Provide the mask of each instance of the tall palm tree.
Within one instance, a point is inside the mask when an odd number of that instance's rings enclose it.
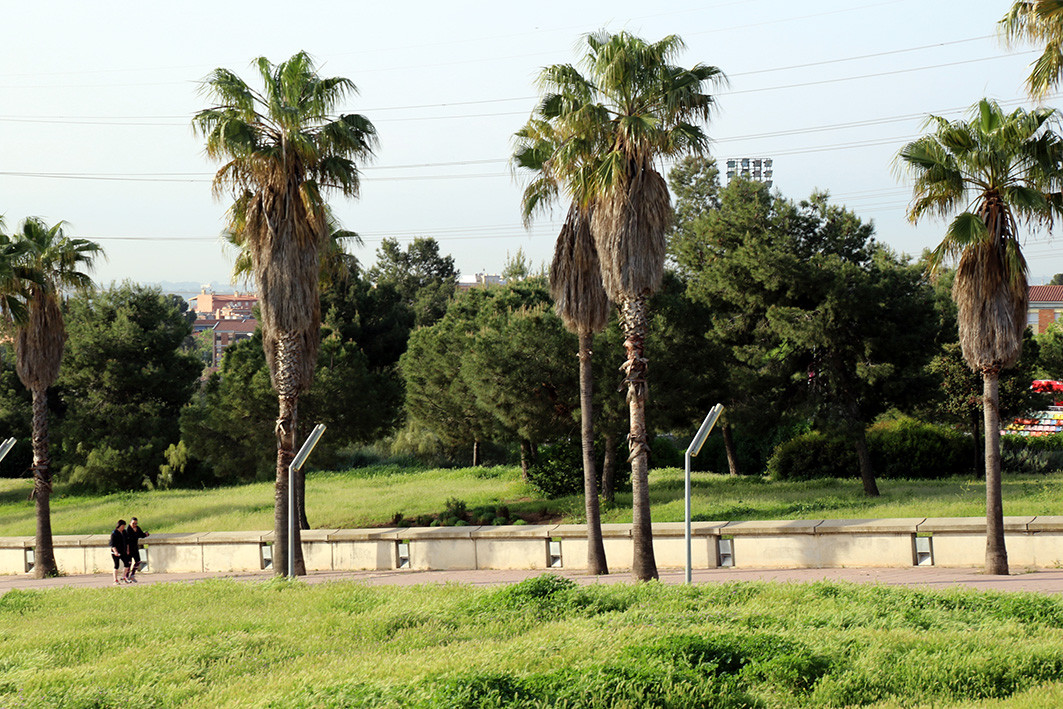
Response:
[[[336,282],[346,282],[355,270],[358,264],[356,257],[346,251],[344,244],[350,240],[359,245],[363,244],[361,237],[355,232],[343,229],[333,212],[326,203],[326,220],[328,237],[321,247],[319,285],[323,289]],[[230,209],[229,226],[222,234],[222,241],[235,251],[231,278],[233,282],[251,282],[254,277],[254,263],[246,228],[246,207],[249,201],[246,195],[242,199],[238,199]],[[296,486],[295,496],[300,529],[310,529],[305,503],[305,476],[300,474],[294,482]]]
[[[537,112],[553,127],[557,147],[550,159],[556,173],[578,187],[577,201],[583,206],[593,206],[591,227],[601,264],[602,280],[609,299],[618,304],[627,357],[622,369],[625,375],[630,421],[629,439],[633,494],[633,572],[640,581],[658,578],[653,550],[648,484],[648,445],[645,418],[647,371],[645,344],[648,331],[647,300],[661,283],[666,249],[665,233],[673,215],[667,185],[658,170],[664,160],[706,150],[709,141],[701,126],[708,120],[716,100],[706,91],[725,80],[717,67],[700,64],[688,69],[671,64],[685,46],[674,34],[652,43],[627,33],[612,34],[603,31],[584,36],[586,48],[581,64],[585,74],[570,64],[547,66],[538,77],[544,96]]]
[[[53,550],[50,514],[51,475],[49,453],[47,389],[54,383],[59,373],[67,337],[61,306],[63,290],[91,288],[93,284],[88,274],[102,250],[98,244],[84,239],[71,239],[64,234],[62,221],[50,227],[39,218],[27,218],[13,237],[11,246],[18,250],[15,260],[16,275],[21,278],[25,302],[25,319],[15,324],[16,371],[22,383],[32,393],[32,440],[36,528],[34,573],[38,579],[58,574]]]
[[[357,89],[348,78],[320,78],[311,58],[303,51],[276,66],[262,56],[254,62],[264,87],[254,90],[233,72],[219,67],[204,81],[204,91],[216,104],[196,114],[193,125],[206,140],[207,156],[224,163],[213,180],[216,197],[230,190],[235,202],[229,212],[230,232],[242,234],[249,252],[259,297],[264,351],[279,402],[279,413],[275,429],[278,448],[275,493],[275,572],[282,575],[287,567],[288,467],[295,454],[298,398],[311,384],[319,344],[320,308],[318,289],[321,254],[329,239],[328,209],[323,195],[332,190],[353,198],[358,195],[360,183],[357,161],[370,158],[376,142],[376,128],[362,115],[333,113],[342,100]],[[294,541],[296,573],[305,573],[298,527]]]
[[[1019,223],[1048,224],[1063,215],[1059,192],[1063,184],[1063,139],[1055,130],[1058,122],[1054,109],[1015,110],[1007,115],[996,102],[984,99],[975,106],[968,120],[951,121],[930,115],[927,125],[934,131],[902,147],[897,160],[914,178],[914,199],[908,214],[913,223],[927,215],[947,218],[958,212],[948,225],[944,238],[931,255],[930,266],[934,273],[953,258],[959,258],[952,293],[958,307],[959,336],[963,355],[969,366],[983,376],[984,390],[987,528],[986,573],[1007,574],[1008,567],[1003,530],[998,379],[1001,370],[1014,364],[1020,356],[1028,303],[1027,266],[1019,244]]]
[[[1063,79],[1063,0],[1017,0],[999,23],[999,30],[1006,45],[1011,46],[1022,43],[1044,44],[1044,51],[1031,65],[1026,87],[1031,96],[1042,98]]]
[[[556,312],[567,328],[579,337],[578,345],[581,421],[581,437],[588,550],[587,571],[595,576],[609,574],[602,535],[598,487],[594,451],[592,343],[594,333],[604,330],[608,320],[609,304],[602,282],[600,264],[590,227],[592,207],[573,199],[555,245],[555,251],[549,275],[551,292]],[[532,173],[533,178],[525,189],[522,202],[522,214],[526,227],[534,215],[556,200],[562,187],[558,180],[565,179],[554,173],[552,157],[559,147],[550,122],[539,117],[531,119],[516,135],[517,143],[513,164]],[[560,172],[578,184],[567,184],[565,190],[574,196],[581,191],[577,175],[587,173],[570,166]],[[581,160],[585,169],[587,160]]]

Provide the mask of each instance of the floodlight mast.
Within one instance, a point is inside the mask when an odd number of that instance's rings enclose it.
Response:
[[[685,531],[686,555],[685,580],[687,584],[692,583],[691,498],[691,458],[699,453],[705,441],[724,409],[722,404],[718,403],[711,408],[701,426],[688,447],[685,454]]]
[[[307,458],[318,442],[326,428],[325,424],[317,424],[304,443],[289,466],[288,482],[289,494],[288,500],[289,516],[287,569],[289,578],[295,578],[294,556],[295,546],[296,511],[295,506],[295,484],[294,475],[302,466]]]

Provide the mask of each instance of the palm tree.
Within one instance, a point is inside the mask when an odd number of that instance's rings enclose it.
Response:
[[[358,264],[356,257],[346,251],[344,244],[349,240],[363,246],[363,241],[357,233],[343,229],[331,209],[325,204],[328,237],[321,247],[319,285],[323,289],[336,282],[346,282],[355,271]],[[222,234],[222,241],[235,251],[231,276],[232,282],[250,282],[254,275],[254,264],[246,229],[246,206],[249,201],[246,196],[242,199],[237,200],[230,209],[229,226]],[[305,476],[299,475],[295,481],[297,488],[295,494],[300,529],[310,529],[305,504]]]
[[[585,76],[570,64],[545,67],[538,80],[545,95],[537,111],[552,127],[557,147],[547,160],[561,181],[576,188],[575,200],[583,207],[593,206],[591,223],[606,295],[619,306],[627,356],[624,366],[630,421],[629,439],[633,494],[633,572],[640,581],[658,578],[653,551],[648,484],[648,447],[645,417],[647,382],[646,338],[648,334],[647,299],[659,286],[663,275],[667,228],[673,215],[667,185],[657,169],[663,160],[704,151],[709,141],[701,126],[709,117],[716,100],[705,90],[725,80],[719,68],[699,64],[688,70],[671,64],[685,44],[674,34],[652,44],[627,33],[611,34],[603,31],[585,36],[586,52],[582,60]]]
[[[347,78],[320,78],[311,58],[303,51],[276,66],[262,56],[254,62],[264,87],[256,91],[235,74],[219,67],[204,81],[204,91],[216,104],[196,114],[193,125],[205,137],[207,156],[224,163],[213,180],[216,197],[230,190],[235,202],[229,212],[230,232],[242,234],[249,252],[259,297],[264,351],[279,402],[279,413],[275,429],[278,448],[275,493],[275,573],[284,574],[287,566],[288,467],[295,454],[298,398],[311,384],[319,343],[320,309],[318,290],[321,254],[329,236],[328,209],[323,195],[332,190],[355,198],[360,184],[357,160],[368,160],[376,143],[375,127],[359,114],[334,115],[335,107],[356,88]],[[296,574],[306,573],[298,537],[294,542]]]
[[[1027,89],[1031,96],[1042,98],[1063,79],[1063,0],[1017,0],[999,24],[999,30],[1005,44],[1010,47],[1022,43],[1044,44],[1044,51],[1031,65],[1030,74],[1027,79]]]
[[[930,115],[927,125],[935,131],[902,147],[897,160],[914,176],[914,200],[908,214],[913,223],[926,215],[945,218],[959,212],[948,225],[944,238],[931,255],[930,268],[935,273],[948,261],[959,257],[952,293],[958,307],[959,336],[963,355],[969,366],[983,376],[984,390],[987,526],[986,573],[1007,574],[1008,567],[1003,530],[998,377],[1001,370],[1014,364],[1020,357],[1028,303],[1027,266],[1018,241],[1018,222],[1046,225],[1063,214],[1059,191],[1063,183],[1063,139],[1053,130],[1058,122],[1053,109],[1016,110],[1006,115],[995,101],[984,99],[975,106],[969,120],[950,121]]]
[[[600,265],[590,226],[592,208],[573,199],[555,245],[555,251],[550,271],[550,288],[556,311],[568,330],[577,334],[580,378],[581,438],[588,548],[587,571],[593,575],[609,574],[602,534],[594,448],[592,347],[593,334],[605,328],[608,320],[609,304],[602,282]],[[560,176],[554,174],[552,157],[559,147],[548,120],[534,118],[516,134],[518,148],[514,154],[513,166],[530,171],[533,176],[523,195],[522,216],[526,227],[534,215],[556,200],[561,189]],[[560,172],[576,183],[568,185],[566,191],[574,195],[581,191],[577,175],[586,173],[570,165]]]
[[[84,239],[70,239],[63,233],[63,221],[50,227],[38,218],[27,218],[12,239],[11,247],[18,250],[14,262],[25,299],[25,319],[15,322],[16,371],[22,383],[32,393],[32,441],[36,526],[34,575],[40,579],[58,574],[53,550],[50,514],[51,477],[49,451],[47,389],[55,382],[60,370],[66,339],[61,300],[64,289],[89,289],[93,284],[88,274],[102,250],[98,244]]]

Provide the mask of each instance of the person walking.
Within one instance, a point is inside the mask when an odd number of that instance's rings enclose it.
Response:
[[[125,520],[120,519],[111,534],[110,539],[110,545],[114,566],[114,583],[119,586],[123,580],[128,579],[129,575],[131,559],[128,552],[128,544],[125,532],[126,524]],[[125,572],[123,579],[119,579],[119,568],[120,562],[124,564]]]
[[[150,534],[140,528],[136,517],[132,517],[128,527],[125,532],[125,537],[127,542],[128,552],[132,562],[131,567],[127,575],[127,581],[131,583],[137,583],[135,576],[136,572],[140,569],[142,563],[140,558],[139,549],[139,540],[148,536]]]

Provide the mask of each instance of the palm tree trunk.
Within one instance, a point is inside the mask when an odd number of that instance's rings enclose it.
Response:
[[[656,580],[658,576],[653,547],[648,477],[648,439],[646,427],[646,410],[648,361],[645,356],[645,343],[648,331],[646,296],[640,296],[625,301],[621,308],[621,323],[625,337],[624,345],[627,358],[622,368],[628,389],[627,395],[630,427],[628,438],[630,454],[633,503],[633,573],[638,581]]]
[[[43,388],[34,388],[32,392],[32,436],[36,530],[33,574],[37,578],[53,577],[58,575],[58,570],[55,560],[50,515],[51,476],[48,455],[49,443],[47,409],[47,391]]]
[[[579,333],[581,428],[585,505],[587,524],[587,574],[598,575],[609,574],[606,559],[602,534],[594,453],[593,399],[593,376],[591,358],[592,333],[588,330],[581,329]]]
[[[277,441],[277,460],[275,490],[275,541],[273,557],[274,574],[286,576],[288,569],[289,524],[289,485],[295,485],[295,495],[299,494],[298,473],[295,480],[290,480],[288,471],[296,452],[297,412],[300,389],[298,377],[300,359],[306,356],[299,333],[294,332],[283,332],[276,340],[274,387],[278,393],[279,409],[275,430]],[[293,571],[297,576],[306,574],[301,542],[301,520],[297,520],[292,541],[294,549]],[[297,513],[301,500],[296,496],[295,502]]]
[[[731,425],[725,421],[721,427],[729,471],[730,475],[735,476],[739,475],[739,469],[735,447],[733,438]]]
[[[605,451],[603,457],[602,488],[602,498],[608,505],[612,505],[615,500],[616,451],[617,443],[617,435],[613,432],[606,432],[604,435],[604,441]]]
[[[987,370],[983,372],[984,384],[984,407],[987,529],[985,573],[996,575],[1005,575],[1009,573],[1004,534],[1002,499],[999,410],[999,371]]]

